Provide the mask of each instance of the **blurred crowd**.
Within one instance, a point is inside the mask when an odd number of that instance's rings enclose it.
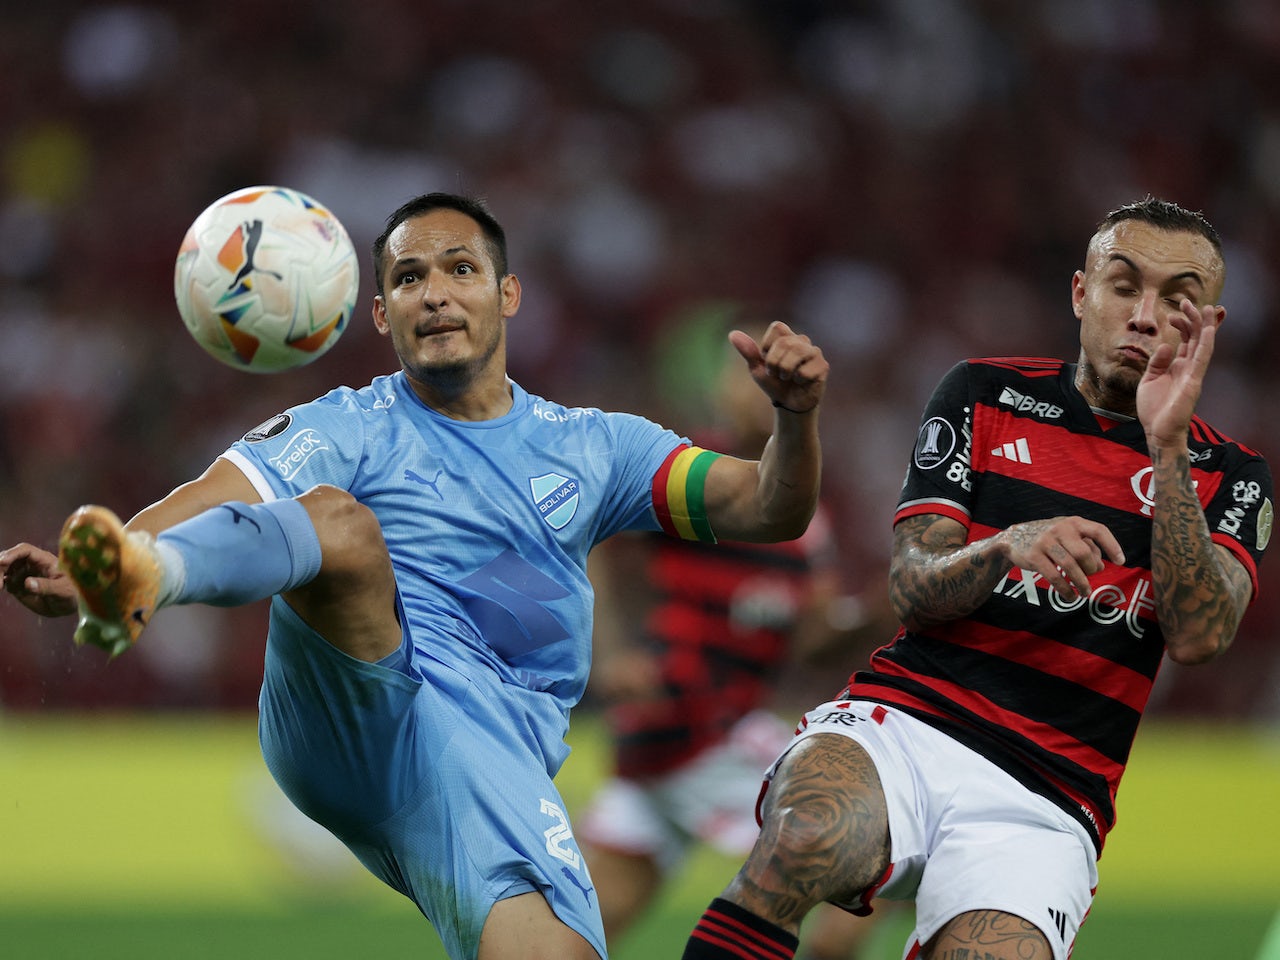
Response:
[[[4,6],[0,36],[0,546],[26,540],[51,547],[63,517],[82,502],[104,502],[126,516],[200,471],[234,439],[287,405],[394,369],[394,355],[365,318],[373,291],[366,250],[389,210],[432,188],[483,195],[506,227],[525,302],[510,329],[512,374],[528,389],[573,404],[637,410],[687,433],[706,422],[704,381],[726,317],[739,305],[780,307],[825,348],[834,370],[823,417],[828,491],[844,540],[849,591],[883,579],[895,500],[922,404],[941,373],[966,355],[1076,355],[1068,285],[1096,221],[1113,206],[1152,193],[1206,212],[1225,238],[1228,318],[1200,413],[1223,432],[1280,460],[1274,416],[1280,409],[1280,77],[1280,5],[1262,0],[802,0],[382,0],[56,3]],[[235,372],[210,360],[189,340],[172,303],[172,268],[178,244],[194,215],[224,192],[256,183],[282,183],[315,195],[344,221],[362,254],[362,308],[340,344],[310,367],[272,377]],[[266,608],[164,610],[137,651],[115,661],[71,646],[69,621],[41,621],[0,598],[0,709],[252,707],[259,682]],[[1270,720],[1280,717],[1280,556],[1263,563],[1263,590],[1228,657],[1205,668],[1165,668],[1156,713]]]

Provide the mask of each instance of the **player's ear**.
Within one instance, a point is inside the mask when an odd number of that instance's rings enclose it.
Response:
[[[1085,272],[1082,270],[1078,270],[1073,273],[1071,284],[1072,307],[1073,312],[1077,319],[1082,319],[1082,304],[1085,293]]]
[[[500,280],[500,288],[502,300],[502,316],[508,320],[517,313],[520,303],[522,291],[518,277],[514,274],[508,273]]]
[[[372,307],[372,317],[375,327],[379,334],[385,336],[389,334],[390,330],[390,326],[386,318],[385,300],[382,295],[377,295],[374,299]]]

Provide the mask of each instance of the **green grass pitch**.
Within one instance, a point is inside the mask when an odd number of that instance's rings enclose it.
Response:
[[[380,960],[444,958],[433,933],[412,906],[363,873],[351,858],[282,810],[258,756],[252,717],[25,716],[0,717],[0,956],[17,960],[160,960],[228,957],[329,960],[375,951]],[[1120,821],[1101,860],[1099,897],[1077,943],[1076,960],[1152,960],[1187,956],[1231,960],[1280,960],[1280,928],[1271,927],[1280,904],[1280,829],[1273,813],[1280,795],[1280,738],[1255,729],[1146,724],[1119,797]],[[731,875],[737,863],[706,852],[698,855],[645,921],[611,951],[614,960],[679,957],[686,935],[707,902]],[[571,738],[575,750],[560,780],[571,810],[583,802],[602,773],[604,754],[599,725],[589,715],[577,717]],[[880,929],[872,960],[897,960],[909,920],[902,915]]]

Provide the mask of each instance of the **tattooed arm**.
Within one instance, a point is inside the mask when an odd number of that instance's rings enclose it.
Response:
[[[1002,577],[1015,567],[1039,573],[1062,597],[1073,599],[1090,591],[1088,576],[1102,570],[1104,557],[1118,564],[1125,561],[1119,544],[1105,525],[1076,516],[1052,518],[1016,524],[986,539],[966,544],[965,526],[952,519],[934,513],[906,517],[895,526],[893,554],[890,571],[890,601],[902,624],[912,630],[967,616],[983,604]]]
[[[1194,490],[1185,443],[1181,450],[1152,447],[1155,500],[1152,535],[1152,574],[1156,609],[1169,657],[1180,664],[1204,663],[1226,651],[1233,639],[1252,593],[1252,581],[1244,565],[1225,548],[1212,542],[1203,510]]]
[[[1252,582],[1243,565],[1224,548],[1214,544],[1191,478],[1187,439],[1191,419],[1213,351],[1216,332],[1226,312],[1220,306],[1196,306],[1184,298],[1180,312],[1171,322],[1182,336],[1178,348],[1163,344],[1152,356],[1137,391],[1137,412],[1146,432],[1153,465],[1154,498],[1152,546],[1152,575],[1158,615],[1169,657],[1179,663],[1201,663],[1216,657],[1230,645],[1251,595]]]

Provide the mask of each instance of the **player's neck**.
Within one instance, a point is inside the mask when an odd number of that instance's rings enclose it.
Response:
[[[456,383],[448,378],[417,379],[406,371],[406,378],[412,390],[424,404],[443,416],[460,421],[474,422],[497,419],[510,412],[513,402],[513,392],[504,370],[497,376],[488,375],[478,380]]]
[[[1082,353],[1076,368],[1074,379],[1074,386],[1095,414],[1113,418],[1131,420],[1136,418],[1136,398],[1132,390],[1106,381]]]

